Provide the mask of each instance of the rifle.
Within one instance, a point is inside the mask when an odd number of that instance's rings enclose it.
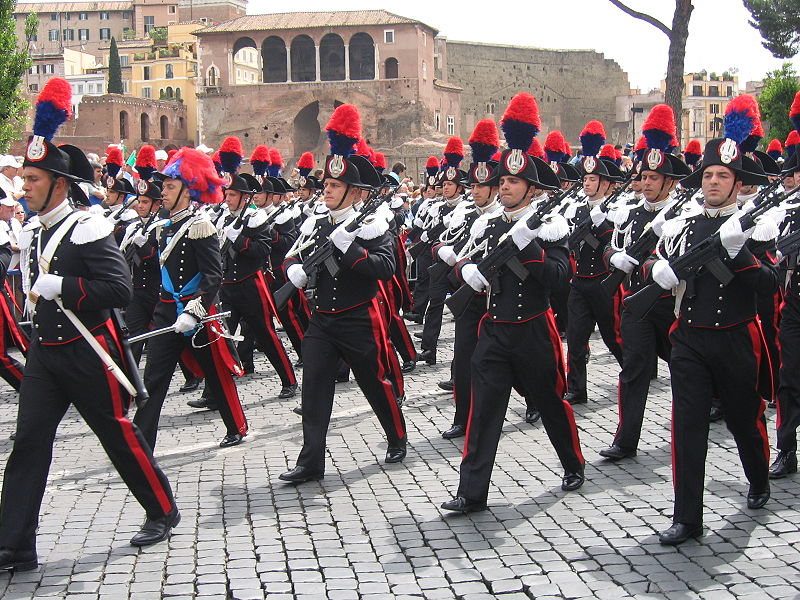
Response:
[[[640,237],[627,248],[622,250],[641,264],[641,263],[650,256],[657,246],[659,237],[651,227],[647,227]],[[694,196],[700,188],[689,188],[671,205],[663,209],[665,221],[671,219],[678,215],[681,210]],[[600,285],[607,294],[611,296],[615,294],[619,287],[628,275],[625,271],[614,267],[609,275],[603,279]]]
[[[713,235],[694,245],[687,251],[668,262],[678,278],[687,282],[686,297],[693,297],[689,284],[691,279],[704,267],[725,287],[735,276],[722,260],[729,257],[721,242],[719,230]],[[654,281],[626,299],[625,306],[635,318],[642,319],[666,291]],[[786,192],[771,194],[766,200],[747,213],[733,215],[730,219],[739,219],[743,232],[753,227],[757,218],[793,194],[798,188]],[[765,194],[769,194],[777,187],[771,185],[764,189]]]
[[[136,252],[138,247],[131,241],[123,253],[127,263],[136,262],[137,267],[141,262],[141,260]],[[148,235],[148,231],[153,221],[157,215],[157,210],[150,215],[148,220],[144,225],[142,231],[143,235]]]
[[[530,274],[517,257],[519,250],[507,232],[500,237],[497,245],[477,264],[478,270],[487,281],[491,281],[495,274],[504,266],[510,270],[523,282]],[[476,292],[472,287],[465,283],[458,288],[445,302],[456,319],[463,315]],[[526,220],[526,226],[532,230],[540,226],[544,218],[562,201],[565,195],[555,195],[542,203],[532,215]]]
[[[240,213],[233,223],[229,225],[236,229],[242,227],[246,216],[248,217],[253,215],[247,215],[247,210],[250,206],[249,197],[245,204],[240,211]],[[227,236],[222,246],[220,252],[221,257],[224,257],[226,253],[230,252],[232,258],[234,255],[234,251],[232,248],[232,242]]]
[[[577,248],[581,242],[586,242],[591,248],[596,249],[600,246],[600,242],[591,230],[593,226],[591,216],[587,215],[575,228],[569,237],[568,244],[570,248]],[[600,206],[604,210],[622,194],[629,186],[636,175],[633,172],[613,193],[602,201]]]
[[[317,271],[324,265],[332,276],[336,276],[341,268],[333,255],[335,247],[329,237],[323,242],[302,262],[302,267],[309,279],[309,283],[316,280]],[[376,211],[388,195],[379,197],[377,189],[364,204],[361,211],[356,218],[345,226],[346,230],[351,233],[357,230],[365,220]],[[291,281],[287,281],[283,286],[276,291],[273,297],[277,310],[283,310],[297,289]]]
[[[120,333],[121,359],[123,371],[127,373],[136,392],[134,399],[138,410],[142,409],[149,399],[149,394],[143,383],[136,361],[131,350],[129,332],[127,325],[118,308],[113,308],[111,311],[111,319],[115,327]]]

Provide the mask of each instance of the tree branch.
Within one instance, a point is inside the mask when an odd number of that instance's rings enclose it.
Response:
[[[609,0],[612,4],[627,14],[637,19],[642,20],[652,25],[665,34],[668,38],[672,36],[672,30],[659,20],[647,14],[636,11],[622,3],[620,0]]]

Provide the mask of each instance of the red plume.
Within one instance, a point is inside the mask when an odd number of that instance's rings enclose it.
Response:
[[[538,106],[534,97],[530,93],[523,92],[513,96],[502,117],[502,121],[510,120],[514,120],[529,124],[534,125],[538,132],[541,127],[541,121]]]
[[[698,155],[702,154],[702,149],[700,144],[698,140],[694,139],[689,142],[684,150],[684,153],[689,153]]]
[[[476,125],[467,143],[481,143],[490,146],[499,147],[499,133],[496,125],[494,121],[490,119],[481,119]]]
[[[796,130],[792,130],[788,135],[784,143],[784,147],[792,146],[800,143],[800,133]]]
[[[113,164],[122,166],[123,162],[123,157],[122,152],[120,148],[116,146],[107,148],[106,164]]]
[[[673,109],[668,104],[658,104],[652,108],[644,122],[642,127],[642,131],[654,129],[662,131],[672,136],[676,134],[676,127]]]
[[[770,141],[766,152],[777,152],[779,155],[783,153],[783,147],[779,139],[774,139]]]
[[[527,152],[530,155],[534,156],[538,158],[544,159],[545,155],[541,144],[537,138],[534,138]]]
[[[634,148],[634,151],[643,150],[647,148],[646,138],[642,135],[638,140]]]
[[[271,148],[269,151],[270,160],[272,165],[276,165],[279,167],[283,167],[284,165],[281,153],[277,148]]]
[[[67,112],[67,118],[71,116],[72,101],[72,89],[70,83],[64,79],[59,77],[52,77],[47,82],[37,98],[37,103],[49,101],[54,107]]]
[[[211,158],[213,163],[221,165],[221,161],[219,153],[219,151],[217,151],[213,153]]]
[[[364,138],[360,138],[354,146],[355,154],[365,157],[369,157],[371,152],[371,148],[369,146],[367,142]]]
[[[600,157],[604,157],[611,158],[612,160],[616,158],[616,153],[613,145],[609,144],[602,145],[599,155]]]
[[[386,161],[386,157],[384,153],[379,152],[375,152],[373,164],[376,169],[385,169],[387,165]]]
[[[335,109],[326,127],[326,131],[334,131],[337,133],[353,139],[360,139],[362,135],[360,114],[355,106],[351,104],[342,104]]]
[[[451,154],[457,154],[463,158],[464,154],[463,142],[460,137],[452,136],[448,141],[444,151],[444,155]]]
[[[434,156],[430,156],[427,160],[426,165],[426,169],[429,168],[434,168],[439,169],[440,165],[438,158]]]
[[[547,136],[545,140],[544,149],[556,152],[564,152],[564,146],[566,146],[566,141],[561,131],[557,130],[552,130]]]
[[[582,136],[588,134],[599,135],[605,138],[606,136],[604,126],[601,121],[593,120],[587,123],[580,135]]]
[[[304,152],[298,161],[297,166],[298,169],[304,168],[313,169],[315,165],[314,155],[310,152]]]
[[[157,164],[155,156],[155,149],[152,145],[146,144],[141,146],[136,156],[135,167],[149,167],[156,168]]]
[[[270,163],[270,152],[267,146],[262,144],[258,144],[255,148],[253,152],[250,157],[249,162],[252,163],[255,161]]]
[[[795,117],[800,117],[800,91],[798,91],[795,96],[789,112],[790,118]]]
[[[237,154],[242,157],[243,151],[241,140],[236,136],[227,136],[219,148],[218,152],[228,152],[232,153]]]
[[[491,160],[497,162],[499,162],[502,156],[501,150],[500,152],[499,150],[492,156]]]
[[[176,148],[171,150],[170,149],[167,153],[168,158],[167,159],[167,163],[171,162],[171,161],[173,157],[177,152]]]

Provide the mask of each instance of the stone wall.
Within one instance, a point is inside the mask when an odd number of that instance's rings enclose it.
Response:
[[[551,129],[561,129],[571,144],[577,144],[580,131],[589,120],[597,119],[605,124],[610,141],[614,141],[615,103],[616,96],[628,94],[629,86],[627,75],[615,61],[604,58],[602,54],[589,50],[558,50],[485,44],[446,40],[447,61],[445,76],[448,81],[463,88],[461,96],[461,125],[465,139],[479,118],[491,118],[500,119],[511,97],[518,92],[526,91],[536,96],[542,119],[541,141]]]

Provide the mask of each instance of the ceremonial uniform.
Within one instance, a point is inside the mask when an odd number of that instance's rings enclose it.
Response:
[[[23,367],[16,359],[9,355],[9,346],[13,344],[24,352],[28,350],[28,341],[19,329],[11,309],[11,299],[6,286],[0,289],[0,376],[17,391],[19,391],[23,375]],[[0,228],[0,281],[5,282],[12,254],[9,236],[4,230]],[[5,193],[0,188],[0,197]]]

